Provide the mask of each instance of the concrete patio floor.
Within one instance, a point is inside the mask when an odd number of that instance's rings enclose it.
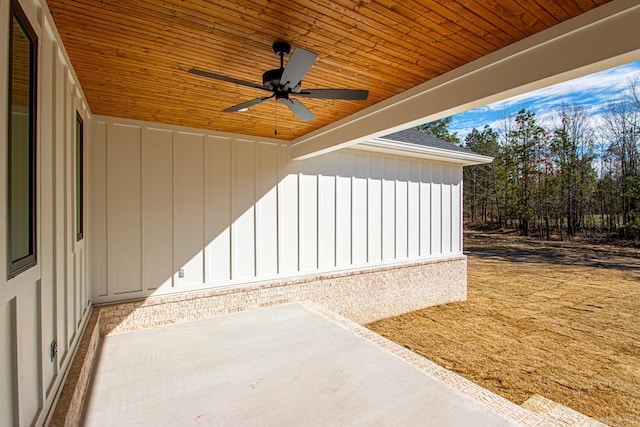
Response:
[[[507,426],[518,425],[479,402],[454,390],[441,381],[351,330],[303,305],[294,303],[238,313],[192,322],[165,326],[104,337],[85,405],[84,426],[297,425],[334,425]]]

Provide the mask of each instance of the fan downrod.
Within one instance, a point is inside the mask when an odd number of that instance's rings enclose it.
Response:
[[[281,41],[273,42],[272,48],[276,56],[280,57],[280,69],[275,69],[269,70],[263,73],[263,86],[264,86],[271,90],[277,91],[280,85],[280,80],[284,70],[284,57],[288,55],[290,51],[291,47],[289,43]]]

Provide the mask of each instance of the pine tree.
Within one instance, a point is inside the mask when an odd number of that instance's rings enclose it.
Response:
[[[582,227],[582,223],[590,205],[595,186],[596,175],[592,165],[594,159],[593,144],[593,132],[586,112],[580,107],[563,105],[557,113],[559,119],[551,139],[551,149],[557,165],[558,192],[557,203],[558,226],[560,235],[563,236],[563,225],[566,220],[566,232],[569,237],[574,237]]]
[[[539,152],[538,148],[546,136],[545,130],[537,124],[535,112],[523,109],[518,112],[515,120],[516,128],[509,133],[508,142],[514,153],[517,167],[515,177],[517,187],[516,204],[516,213],[518,217],[519,228],[521,235],[528,236],[531,223],[535,220],[535,215],[533,195],[535,194],[535,187],[537,183]]]
[[[465,203],[466,217],[472,222],[480,221],[486,223],[498,217],[499,208],[497,204],[497,190],[498,179],[495,159],[493,163],[470,166],[464,169]],[[486,125],[483,130],[479,132],[475,127],[465,139],[464,146],[469,149],[483,155],[490,156],[499,161],[500,151],[498,140],[498,134]]]
[[[460,145],[460,140],[456,133],[451,133],[448,128],[452,120],[451,116],[418,126],[417,125],[416,129],[422,132],[436,137],[440,139],[451,143],[456,145]]]

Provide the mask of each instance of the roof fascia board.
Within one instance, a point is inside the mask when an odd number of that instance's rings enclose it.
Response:
[[[467,153],[456,151],[424,146],[415,144],[382,139],[379,138],[354,145],[352,148],[400,156],[419,158],[444,162],[460,164],[466,166],[489,163],[493,162],[493,158],[475,153]]]
[[[292,141],[292,159],[300,160],[329,152],[404,129],[564,81],[640,59],[640,38],[637,33],[640,20],[640,5],[637,0],[615,0],[602,6],[469,63],[334,123]]]

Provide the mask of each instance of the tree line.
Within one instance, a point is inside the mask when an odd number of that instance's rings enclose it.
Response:
[[[456,134],[449,131],[450,118],[419,126],[417,129],[495,159],[492,163],[467,167],[464,171],[464,210],[465,222],[473,224],[489,224],[496,227],[517,229],[522,236],[534,235],[544,238],[572,238],[579,234],[614,234],[637,241],[640,237],[640,75],[630,81],[624,93],[607,104],[605,112],[595,120],[584,108],[574,105],[563,105],[552,113],[553,118],[543,125],[534,111],[527,109],[520,110],[515,117],[506,119],[500,129],[493,129],[487,125],[480,129],[474,129],[461,142]]]

